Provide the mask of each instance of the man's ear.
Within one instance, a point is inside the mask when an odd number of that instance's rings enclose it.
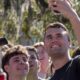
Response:
[[[9,65],[5,65],[4,68],[6,72],[9,72]]]

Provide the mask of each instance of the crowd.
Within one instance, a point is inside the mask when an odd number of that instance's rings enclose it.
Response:
[[[9,44],[5,38],[5,41],[0,42],[0,52],[1,50],[0,57],[1,61],[0,63],[0,67],[6,74],[6,79],[4,80],[80,80],[80,59],[79,54],[80,52],[78,47],[78,49],[74,51],[74,55],[72,58],[70,55],[70,48],[71,42],[68,29],[66,27],[63,23],[59,22],[52,22],[54,23],[49,23],[45,29],[44,33],[44,37],[42,42],[39,42],[32,45],[28,46],[19,45]],[[78,15],[71,5],[70,1],[68,0],[48,0],[49,7],[52,11],[56,12],[61,15],[62,15],[68,19],[72,25],[72,27],[77,38],[79,46],[80,44],[80,25],[80,19]]]

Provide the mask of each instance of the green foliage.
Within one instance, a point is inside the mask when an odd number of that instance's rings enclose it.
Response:
[[[17,29],[15,26],[15,22],[14,24],[13,20],[10,20],[5,22],[3,28],[3,32],[4,30],[6,34],[3,35],[8,39],[11,40],[15,39],[14,40],[16,39]]]
[[[68,29],[69,29],[70,33],[70,34],[72,37],[70,38],[74,41],[73,42],[76,40],[71,25],[68,20],[61,15],[56,16],[56,15],[49,10],[47,6],[47,0],[29,0],[26,5],[26,7],[22,6],[25,4],[25,0],[6,0],[2,1],[2,0],[0,2],[0,10],[3,10],[5,15],[2,19],[0,17],[0,34],[7,37],[10,40],[14,40],[14,42],[16,42],[16,38],[18,42],[20,38],[16,35],[21,35],[17,32],[21,29],[21,31],[25,34],[22,36],[21,37],[25,36],[25,40],[26,39],[32,42],[33,43],[37,42],[38,41],[42,41],[43,39],[43,33],[44,29],[48,23],[52,22],[59,21],[65,24]],[[72,5],[77,12],[78,12],[78,13],[80,17],[80,0],[70,0],[74,3]],[[24,8],[24,10],[22,13],[22,8]],[[3,6],[3,4],[4,5],[4,9]],[[3,3],[4,1],[4,4]]]

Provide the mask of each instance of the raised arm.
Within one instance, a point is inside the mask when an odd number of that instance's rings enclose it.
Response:
[[[56,10],[60,12],[62,15],[63,13],[63,16],[69,19],[72,25],[72,27],[77,38],[79,44],[80,46],[80,19],[78,15],[71,5],[70,0],[48,0],[49,4],[49,6],[51,9],[52,10]],[[56,6],[55,7],[55,5],[56,5]]]

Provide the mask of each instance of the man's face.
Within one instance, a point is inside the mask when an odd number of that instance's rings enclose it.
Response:
[[[69,47],[69,42],[68,37],[66,31],[65,31],[61,28],[49,28],[46,32],[45,36],[44,37],[44,42],[45,48],[48,53],[48,55],[55,58],[64,56],[64,54],[65,56],[67,52]]]
[[[5,69],[7,73],[11,76],[26,76],[27,75],[29,71],[29,67],[28,58],[26,55],[22,54],[20,55],[18,55],[11,57],[12,58],[8,61],[10,62],[6,65]]]

